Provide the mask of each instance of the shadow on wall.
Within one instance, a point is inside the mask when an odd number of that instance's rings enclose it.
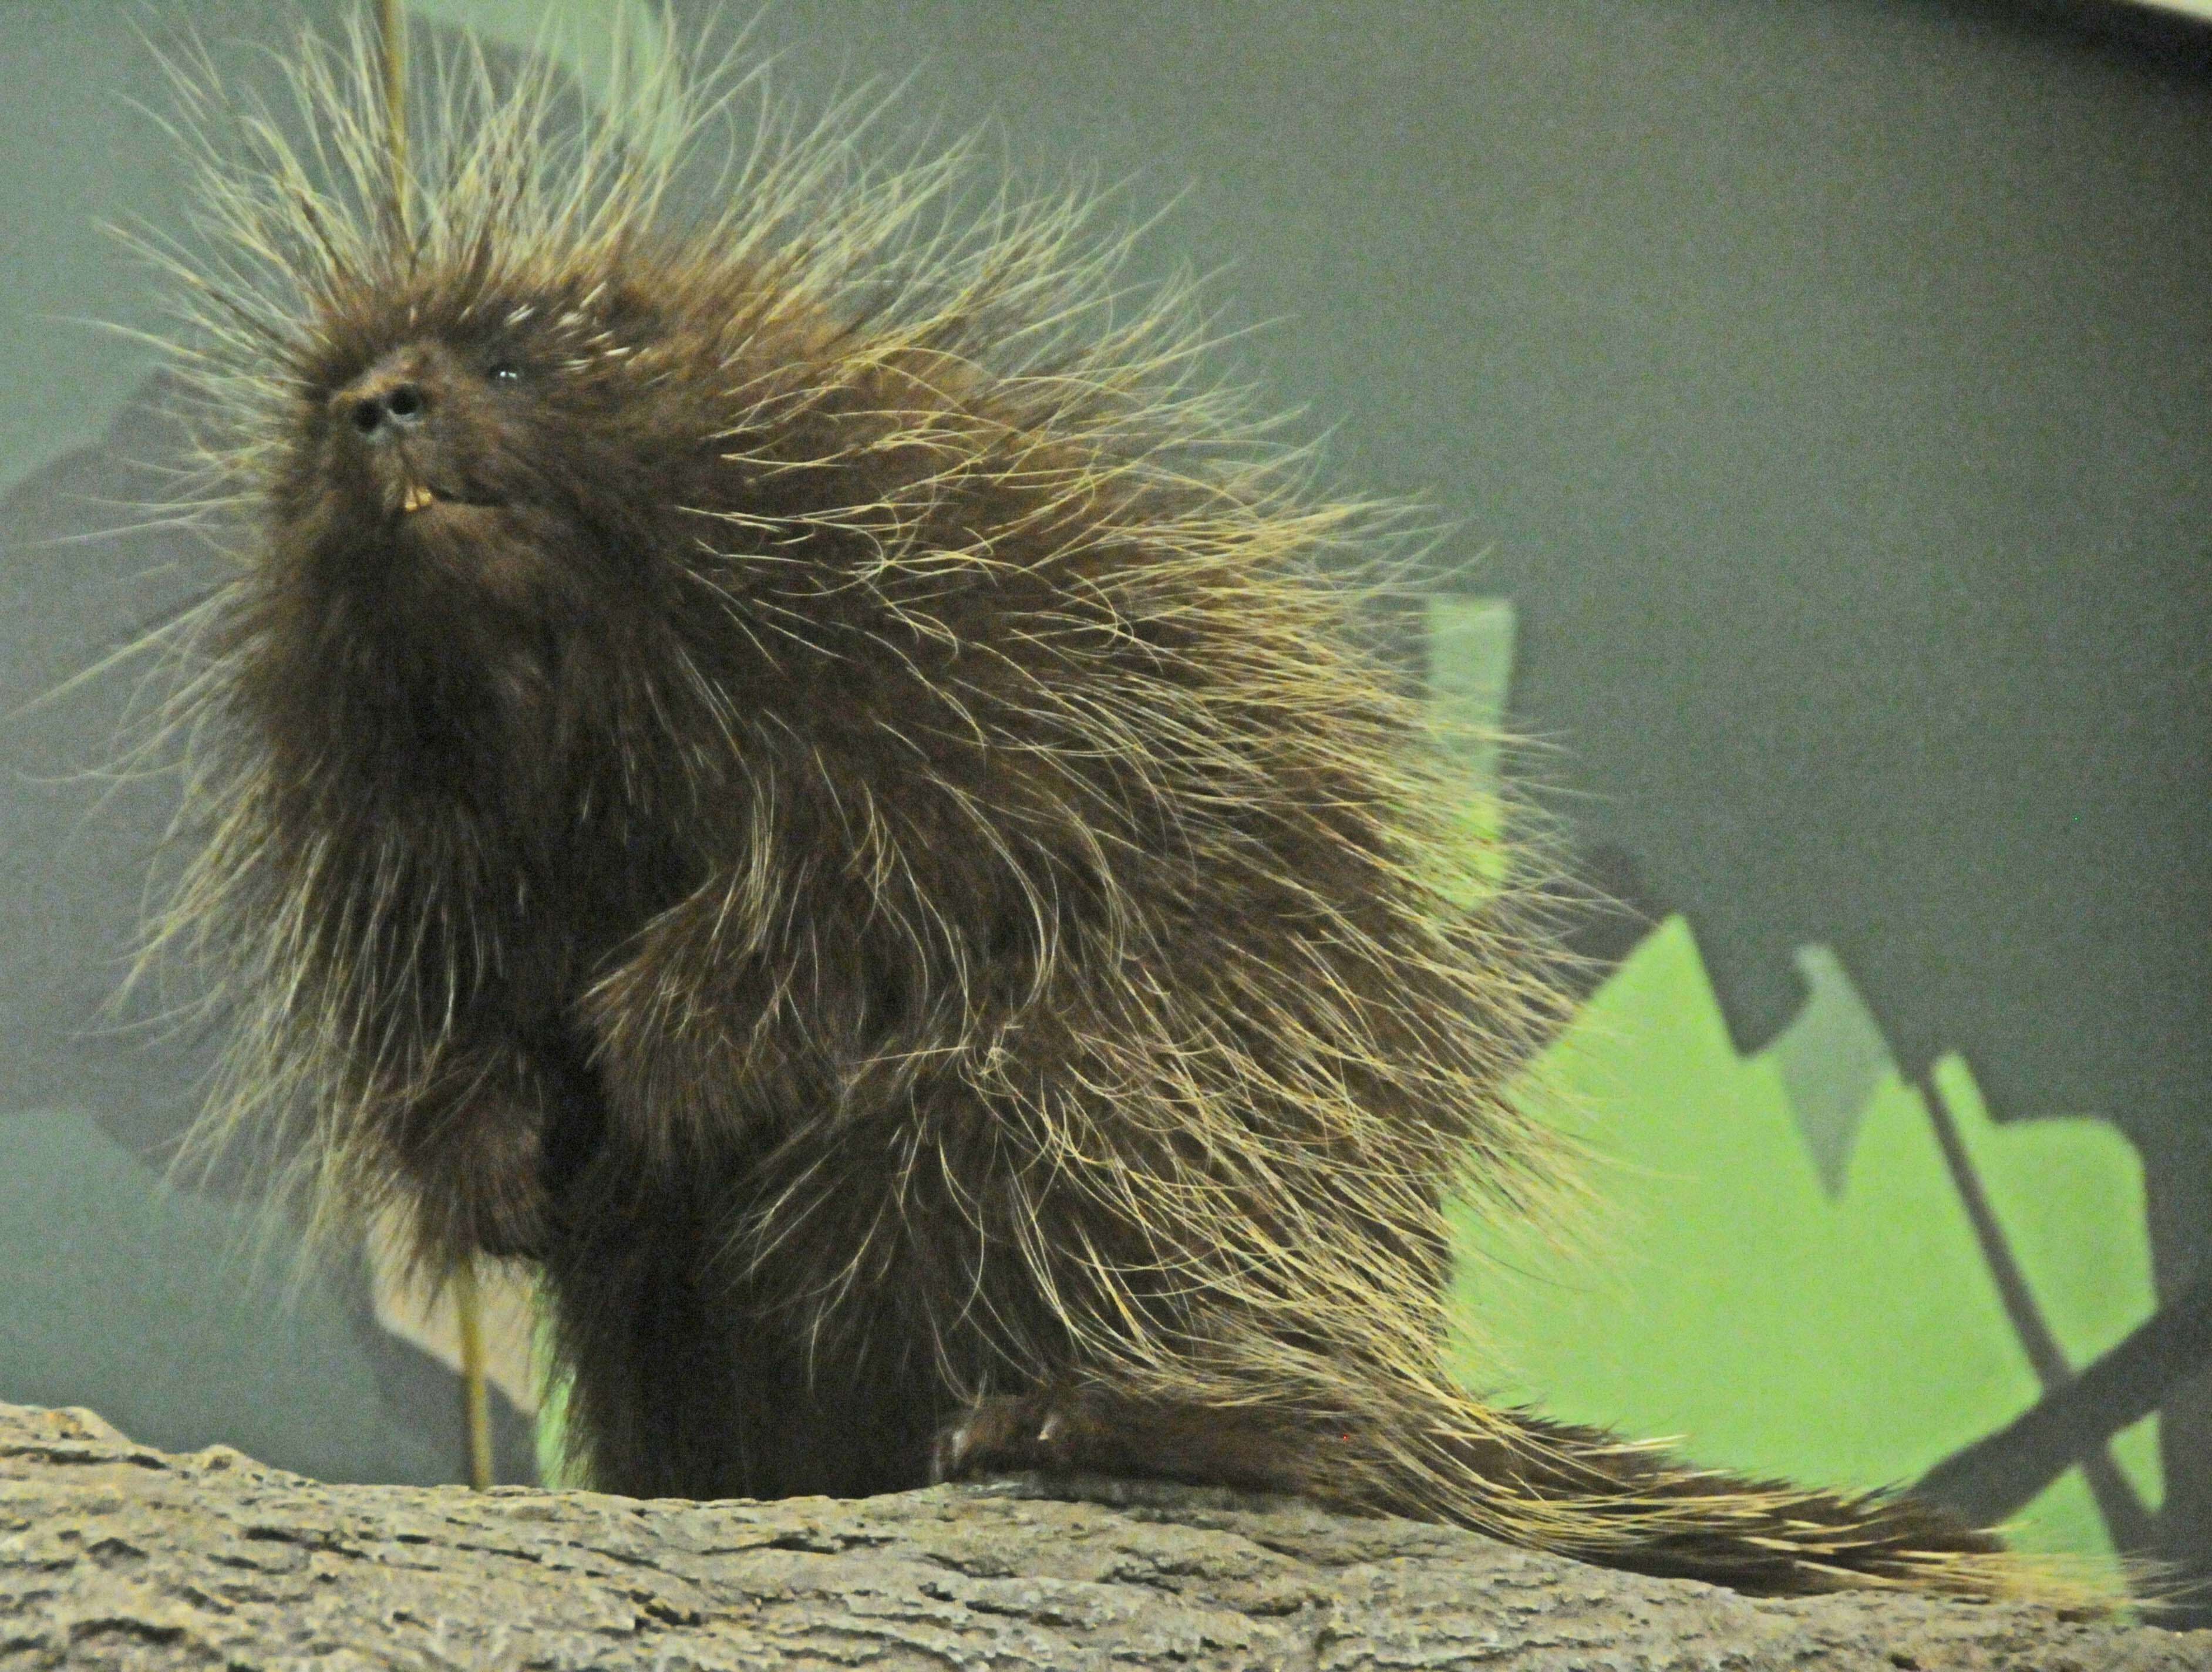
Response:
[[[116,1006],[179,791],[159,754],[116,772],[161,685],[143,656],[70,683],[200,595],[223,560],[201,536],[149,518],[168,494],[176,439],[152,385],[123,411],[101,444],[56,459],[0,500],[0,1390],[17,1401],[94,1406],[137,1438],[179,1451],[219,1442],[319,1478],[429,1483],[465,1477],[459,1379],[434,1354],[435,1330],[389,1329],[377,1316],[422,1311],[382,1291],[365,1255],[333,1271],[305,1272],[295,1227],[258,1205],[246,1156],[234,1155],[199,1193],[166,1189],[161,1179],[213,1067],[219,1020],[195,1013],[191,990],[141,987]],[[526,1407],[494,1390],[495,1456],[501,1480],[535,1479],[535,1443]]]

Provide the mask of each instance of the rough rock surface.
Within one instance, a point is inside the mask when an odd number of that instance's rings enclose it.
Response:
[[[176,1457],[135,1444],[90,1413],[0,1406],[0,1668],[605,1669],[870,1668],[1486,1669],[1486,1672],[1747,1672],[1865,1668],[1868,1672],[2212,1672],[2212,1632],[2183,1634],[2063,1619],[2029,1606],[1972,1606],[1862,1593],[1787,1602],[1753,1601],[1699,1584],[1640,1579],[1516,1550],[1453,1529],[1334,1518],[1301,1504],[1196,1491],[1098,1487],[1111,1502],[1048,1495],[1032,1483],[949,1487],[863,1501],[647,1503],[591,1493],[328,1486],[262,1466],[227,1448]]]

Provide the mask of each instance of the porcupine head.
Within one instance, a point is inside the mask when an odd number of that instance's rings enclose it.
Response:
[[[235,572],[178,631],[198,848],[164,930],[214,972],[234,1037],[213,1130],[301,1112],[324,1217],[397,1209],[432,1273],[483,1251],[541,1263],[593,1477],[633,1493],[878,1491],[981,1467],[1070,1463],[1310,1492],[1345,1507],[1425,1514],[1607,1561],[1785,1590],[1853,1581],[2001,1589],[1986,1536],[1887,1505],[1675,1470],[1646,1451],[1480,1405],[1440,1370],[1447,1194],[1514,1212],[1542,1197],[1554,1157],[1502,1088],[1559,1013],[1506,863],[1445,825],[1455,795],[1406,703],[1346,641],[1346,593],[1316,571],[1371,549],[1377,518],[1310,494],[1301,468],[1206,388],[1175,298],[1132,312],[1079,207],[962,196],[962,159],[876,173],[837,137],[852,103],[805,133],[768,118],[717,179],[678,169],[713,106],[679,61],[624,71],[611,114],[577,109],[548,74],[449,53],[416,77],[427,112],[400,144],[365,30],[336,50],[302,38],[285,114],[228,95],[204,62],[178,76],[206,249],[151,244],[184,300],[180,365],[211,488],[240,530]]]

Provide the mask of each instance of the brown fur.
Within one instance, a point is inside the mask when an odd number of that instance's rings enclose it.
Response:
[[[564,154],[548,129],[549,83],[500,92],[480,63],[451,62],[402,201],[378,197],[384,135],[370,52],[301,48],[292,69],[325,154],[302,160],[268,133],[210,145],[204,208],[228,254],[175,253],[210,461],[252,525],[235,579],[191,624],[192,804],[207,831],[168,927],[224,978],[239,1038],[217,1127],[304,1107],[326,1213],[404,1209],[430,1270],[485,1251],[542,1268],[575,1442],[596,1483],[637,1495],[866,1494],[995,1467],[1086,1468],[1303,1492],[1347,1509],[1435,1517],[1611,1564],[1777,1591],[1885,1583],[1984,1594],[2020,1583],[1991,1538],[1922,1505],[1741,1481],[1470,1398],[1441,1368],[1449,1196],[1531,1212],[1556,1160],[1503,1087],[1559,1013],[1510,862],[1449,827],[1454,789],[1416,714],[1346,640],[1346,591],[1314,578],[1327,556],[1368,548],[1374,518],[1323,501],[1187,374],[1171,310],[1114,324],[1104,260],[1070,263],[1079,209],[959,209],[955,167],[875,177],[820,137],[764,146],[703,221],[666,209],[667,158],[634,141],[686,118],[684,76],[659,79]],[[198,69],[182,79],[187,118],[218,132],[226,95]]]

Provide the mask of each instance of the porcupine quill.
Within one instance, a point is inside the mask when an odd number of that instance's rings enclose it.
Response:
[[[307,1112],[313,1199],[326,1227],[396,1211],[422,1271],[449,1275],[481,1253],[530,1260],[542,1277],[579,1464],[598,1487],[642,1496],[862,1495],[1004,1469],[1097,1471],[1301,1493],[1340,1510],[1437,1519],[1610,1566],[1781,1593],[1871,1584],[1992,1596],[2041,1585],[1991,1535],[1911,1499],[1822,1492],[1694,1469],[1644,1446],[1474,1398],[1442,1366],[1450,1197],[1497,1215],[1540,1212],[1557,1156],[1505,1087],[1562,1008],[1511,857],[1469,851],[1451,772],[1416,712],[1348,633],[1355,589],[1319,577],[1376,551],[1387,518],[1315,494],[1302,464],[1197,378],[1198,346],[1176,294],[1133,316],[1084,204],[978,194],[962,154],[886,173],[856,155],[848,102],[806,130],[769,113],[698,210],[676,179],[745,80],[690,59],[617,75],[608,105],[580,112],[542,68],[503,82],[469,48],[435,59],[433,108],[400,148],[369,29],[334,48],[304,33],[286,61],[297,132],[189,59],[174,78],[198,183],[194,238],[146,243],[179,299],[175,352],[210,497],[246,514],[227,582],[173,633],[195,855],[155,940],[213,975],[233,1040],[204,1142]]]

